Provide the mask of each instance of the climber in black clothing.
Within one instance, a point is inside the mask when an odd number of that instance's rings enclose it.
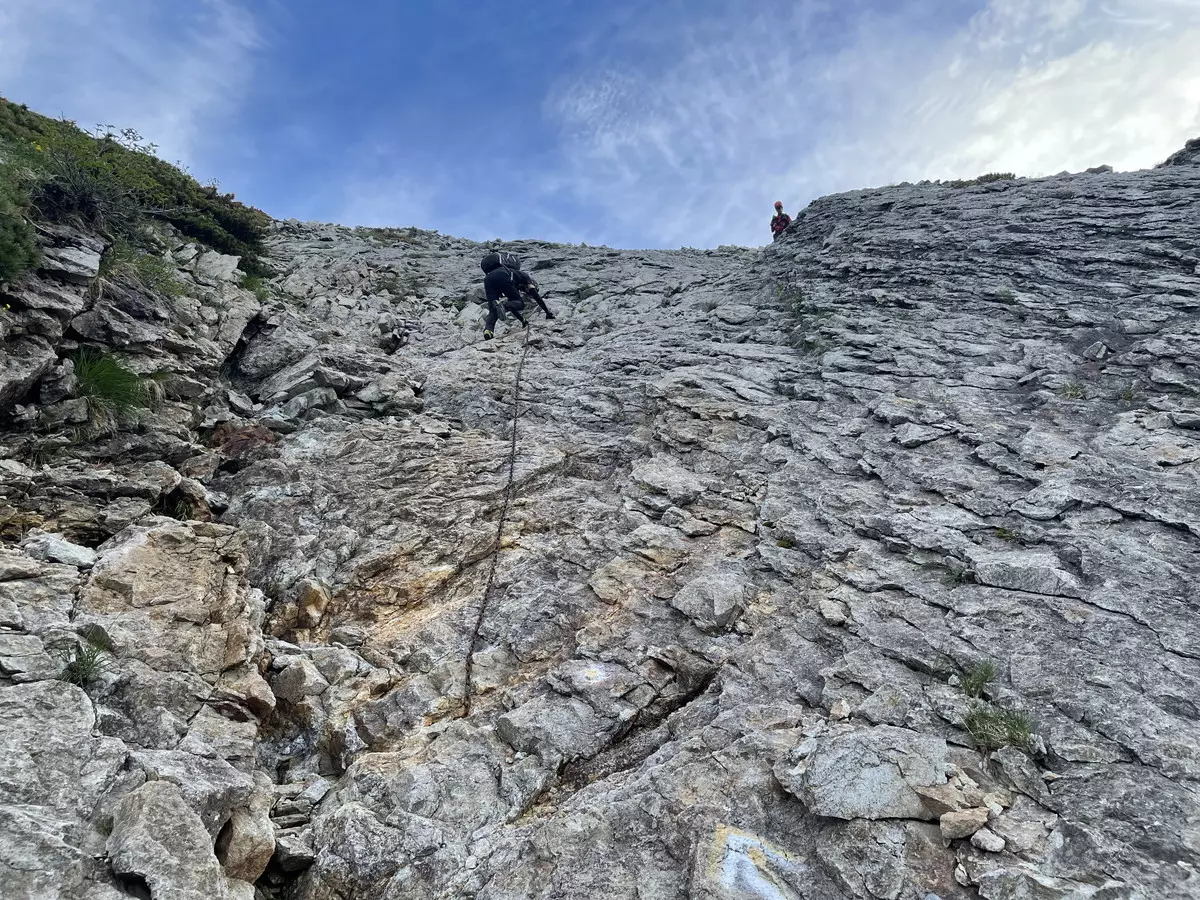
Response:
[[[532,297],[544,312],[547,320],[554,320],[554,316],[541,296],[535,280],[520,269],[520,261],[514,254],[491,251],[482,259],[481,266],[485,272],[484,286],[488,305],[488,312],[485,324],[484,338],[491,339],[494,335],[494,327],[503,313],[499,301],[504,297],[503,310],[512,314],[524,328],[528,324],[522,314],[526,306],[522,294]]]

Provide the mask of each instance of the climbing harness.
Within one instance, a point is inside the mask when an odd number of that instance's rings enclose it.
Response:
[[[530,328],[525,328],[521,354],[517,366],[513,389],[513,401],[510,444],[507,458],[508,472],[496,533],[489,555],[489,569],[466,655],[460,717],[467,717],[470,713],[473,660],[481,628],[485,618],[497,567],[503,532],[508,517],[514,481],[517,444],[517,428],[520,411],[520,386],[523,369],[530,346]]]

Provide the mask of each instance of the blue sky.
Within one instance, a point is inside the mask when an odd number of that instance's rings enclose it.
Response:
[[[358,224],[414,225],[478,239],[530,237],[626,247],[764,243],[773,200],[782,199],[791,212],[824,193],[907,180],[965,177],[1002,169],[1035,176],[1107,163],[1123,169],[1153,165],[1200,131],[1200,0],[376,0],[0,0],[0,93],[49,114],[140,129],[169,158],[275,215]]]

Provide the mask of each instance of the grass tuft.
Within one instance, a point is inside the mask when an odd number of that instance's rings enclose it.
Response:
[[[93,428],[100,431],[110,431],[134,417],[137,411],[151,406],[154,395],[152,381],[129,370],[110,354],[89,348],[78,351],[73,360],[76,383],[76,396],[87,400]]]
[[[63,681],[81,687],[85,687],[101,675],[107,667],[111,646],[105,635],[98,629],[93,629],[81,640],[75,641],[71,647],[59,654],[64,666],[58,677]]]
[[[985,660],[974,665],[967,669],[961,677],[961,688],[970,698],[980,698],[985,688],[996,679],[998,673],[995,664],[989,660]]]
[[[975,704],[965,717],[964,724],[978,750],[989,751],[1009,746],[1028,751],[1032,740],[1032,720],[1022,712],[1001,709],[985,704]]]
[[[188,293],[188,286],[177,277],[178,270],[174,263],[160,256],[140,250],[124,239],[117,239],[105,254],[96,284],[99,291],[104,281],[122,277],[128,278],[144,288],[170,298],[180,298]]]

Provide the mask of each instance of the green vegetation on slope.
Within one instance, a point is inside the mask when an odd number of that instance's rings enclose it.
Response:
[[[22,209],[24,199],[15,185],[4,177],[4,172],[0,168],[0,283],[7,282],[37,264],[38,252],[35,234]]]
[[[1016,176],[1012,173],[987,173],[974,179],[962,180],[954,180],[943,183],[953,188],[961,188],[972,187],[1002,181],[1015,180]]]
[[[70,121],[50,119],[0,97],[0,245],[0,281],[34,265],[28,250],[33,233],[26,216],[52,222],[77,221],[114,235],[135,236],[139,226],[150,217],[168,222],[182,233],[217,251],[242,256],[241,269],[251,275],[270,274],[260,257],[271,219],[264,212],[237,202],[232,194],[220,194],[216,187],[201,185],[193,177],[155,156],[156,147],[131,130],[102,129],[91,135]]]

